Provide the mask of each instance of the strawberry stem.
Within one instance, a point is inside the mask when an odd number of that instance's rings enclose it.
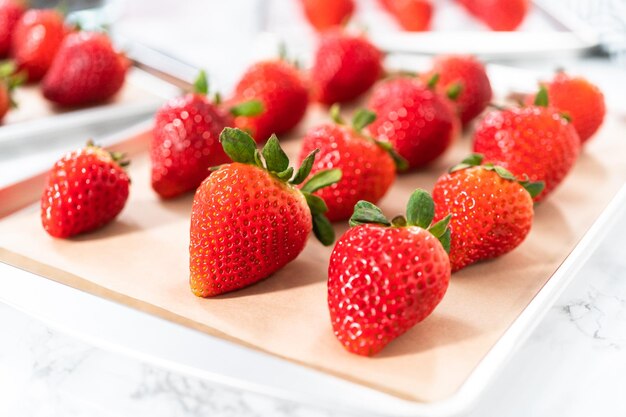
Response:
[[[194,92],[199,94],[206,95],[208,94],[209,90],[208,80],[206,72],[203,70],[201,70],[198,75],[194,83]]]
[[[540,89],[535,98],[534,103],[535,106],[546,107],[549,105],[548,92],[545,86],[544,85],[540,85]]]

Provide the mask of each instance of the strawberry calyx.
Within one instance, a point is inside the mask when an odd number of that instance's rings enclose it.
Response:
[[[462,92],[463,90],[463,84],[459,82],[454,82],[447,87],[446,91],[446,95],[450,100],[455,101],[456,101]]]
[[[369,202],[362,200],[355,205],[354,212],[349,221],[351,227],[368,224],[375,224],[386,227],[419,227],[426,230],[438,239],[448,253],[450,249],[450,234],[449,223],[452,215],[448,215],[439,221],[433,224],[433,220],[435,215],[435,207],[434,202],[430,194],[426,191],[422,189],[416,189],[412,194],[407,205],[406,215],[398,215],[389,221],[380,208]]]
[[[549,103],[548,92],[546,88],[543,84],[541,84],[539,90],[540,91],[536,94],[535,99],[533,104],[536,106],[543,107],[548,107]]]
[[[402,171],[408,169],[408,163],[393,147],[389,142],[378,140],[363,132],[364,129],[376,120],[377,116],[375,112],[364,108],[360,108],[354,113],[351,124],[351,128],[361,137],[372,142],[389,154],[393,160],[397,170]],[[337,125],[345,125],[345,122],[342,117],[339,103],[334,103],[330,109],[330,117]]]
[[[438,83],[440,78],[440,74],[439,73],[435,73],[428,79],[427,83],[427,87],[431,90],[434,90],[436,87]]]
[[[130,165],[130,160],[127,159],[127,154],[122,152],[112,151],[107,151],[102,146],[96,145],[92,139],[89,139],[86,144],[86,148],[93,148],[99,152],[107,155],[111,158],[113,162],[123,168],[125,168]]]
[[[290,160],[281,147],[275,134],[272,135],[261,150],[257,149],[256,143],[249,134],[239,129],[226,127],[220,135],[220,141],[226,154],[234,161],[255,166],[268,172],[280,181],[291,186],[303,184],[298,191],[304,195],[312,215],[313,227],[313,232],[320,242],[327,246],[332,244],[335,238],[334,229],[324,214],[329,210],[323,199],[313,194],[320,189],[336,183],[341,179],[342,173],[340,169],[330,169],[317,172],[307,180],[311,171],[318,149],[313,151],[303,160],[302,164],[297,170],[289,166]]]
[[[26,81],[27,77],[25,73],[21,71],[16,73],[17,67],[13,61],[5,61],[0,63],[0,83],[4,84],[7,90],[9,97],[11,108],[17,108],[18,104],[14,99],[13,94],[14,90],[21,85]]]
[[[523,188],[527,190],[532,198],[533,198],[540,194],[545,187],[545,183],[541,181],[534,182],[530,181],[527,174],[523,180],[518,180],[511,172],[504,168],[490,163],[483,163],[484,157],[482,154],[474,153],[462,160],[460,164],[458,164],[450,169],[448,173],[452,173],[472,167],[480,166],[483,169],[494,172],[503,179],[519,183]]]
[[[258,100],[251,100],[236,104],[228,109],[231,115],[236,117],[241,116],[245,116],[250,117],[259,115],[264,112],[264,108],[262,102]],[[201,70],[193,84],[193,93],[206,96],[209,96],[209,85],[206,71]],[[216,92],[214,96],[213,103],[219,106],[222,102],[222,98],[220,93]]]

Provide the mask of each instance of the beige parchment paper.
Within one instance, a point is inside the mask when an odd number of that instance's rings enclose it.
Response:
[[[246,289],[211,299],[196,298],[188,289],[188,235],[191,195],[173,201],[161,202],[149,186],[149,161],[145,152],[136,155],[130,168],[132,183],[131,196],[125,209],[116,221],[100,231],[68,240],[53,239],[41,228],[38,208],[33,206],[0,220],[0,260],[71,286],[151,313],[175,322],[407,399],[423,402],[442,400],[452,395],[549,278],[610,201],[626,179],[626,141],[624,123],[609,117],[600,133],[585,149],[572,173],[555,193],[537,207],[534,225],[529,237],[517,250],[498,259],[473,266],[454,274],[447,294],[432,316],[392,343],[377,357],[365,358],[347,353],[333,337],[326,304],[327,263],[331,251],[312,239],[300,257],[270,278]],[[417,187],[431,189],[436,177],[469,153],[470,138],[461,138],[443,158],[426,170],[401,176],[380,205],[389,216],[401,213],[411,191]],[[299,143],[298,134],[284,143],[291,156],[298,152]],[[321,118],[319,111],[311,111],[306,125]],[[347,228],[341,223],[336,228],[340,234]],[[149,133],[143,138],[147,146]]]

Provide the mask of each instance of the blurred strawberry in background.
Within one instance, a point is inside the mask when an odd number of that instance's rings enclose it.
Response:
[[[430,29],[434,9],[431,0],[379,0],[385,9],[389,11],[403,29],[409,31],[426,31]]]
[[[0,0],[0,58],[3,58],[7,56],[9,52],[14,29],[18,21],[25,11],[25,7],[21,3],[16,0]]]
[[[463,6],[473,15],[484,23],[493,30],[498,31],[512,31],[517,29],[524,19],[529,9],[529,0],[456,0]]]
[[[312,26],[318,31],[323,31],[330,28],[343,25],[349,20],[353,13],[355,8],[354,0],[300,0],[306,17]]]

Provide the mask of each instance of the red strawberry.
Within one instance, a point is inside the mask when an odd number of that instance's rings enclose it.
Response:
[[[396,165],[394,158],[401,165],[404,161],[395,155],[390,145],[376,141],[361,131],[376,118],[375,114],[366,110],[360,110],[355,115],[352,126],[345,126],[339,117],[339,110],[337,105],[331,111],[334,115],[335,123],[324,124],[313,128],[307,134],[304,139],[300,155],[301,164],[309,154],[317,149],[319,152],[311,172],[315,173],[328,168],[337,168],[342,170],[342,178],[339,182],[321,190],[315,194],[324,200],[328,207],[327,218],[332,221],[345,220],[351,216],[355,204],[360,200],[364,199],[375,203],[383,197],[395,179],[396,173]]]
[[[522,23],[529,9],[529,0],[457,0],[462,5],[472,14],[483,22],[493,30],[498,31],[513,31]]]
[[[430,29],[433,12],[433,3],[429,0],[385,0],[385,7],[391,12],[402,28],[408,31],[426,31]]]
[[[451,245],[449,255],[453,272],[479,261],[498,257],[509,252],[520,245],[530,231],[534,214],[532,198],[543,190],[543,183],[520,182],[509,172],[503,168],[489,164],[481,166],[483,155],[474,154],[455,167],[448,173],[441,176],[434,185],[433,196],[436,208],[435,221],[440,220],[450,214]]]
[[[226,153],[236,162],[222,166],[205,179],[196,192],[192,208],[190,238],[190,284],[192,292],[198,296],[208,297],[243,288],[267,277],[297,257],[303,249],[312,229],[323,244],[330,245],[334,240],[334,230],[324,215],[326,209],[324,201],[310,193],[339,180],[341,176],[340,170],[326,170],[313,177],[300,189],[296,188],[308,175],[315,157],[312,153],[295,175],[275,136],[271,137],[261,152],[257,151],[255,141],[244,132],[238,129],[225,128],[220,138]]]
[[[355,99],[368,90],[382,74],[382,53],[363,36],[354,36],[338,31],[331,31],[323,35],[315,55],[314,62],[311,72],[312,87],[315,100],[327,104],[342,103]]]
[[[63,106],[77,106],[106,101],[118,92],[124,84],[127,69],[129,64],[126,58],[115,51],[108,37],[104,34],[92,32],[77,32],[67,36],[61,45],[42,83],[43,93],[48,100]]]
[[[554,190],[570,171],[578,157],[581,145],[579,137],[572,125],[555,109],[537,105],[491,112],[486,115],[477,126],[474,136],[473,150],[484,155],[486,161],[504,167],[520,178],[527,176],[532,181],[544,181],[545,189],[533,199],[539,202]],[[539,102],[547,102],[544,91]]]
[[[379,352],[390,342],[404,333],[431,314],[446,292],[450,277],[450,263],[446,251],[449,244],[450,233],[447,227],[449,217],[432,225],[434,210],[433,200],[425,191],[417,189],[409,200],[406,219],[400,215],[389,222],[377,206],[365,201],[358,202],[350,222],[352,227],[337,242],[331,255],[328,273],[328,302],[332,324],[336,337],[348,351],[361,355],[373,355]]]
[[[571,77],[563,72],[558,72],[552,81],[543,85],[547,90],[549,102],[554,107],[565,113],[570,119],[579,136],[582,143],[586,142],[599,128],[602,124],[606,111],[604,97],[601,91],[594,85],[582,77]],[[536,98],[533,96],[527,101],[531,102]]]
[[[307,19],[316,30],[320,32],[333,27],[340,26],[348,21],[355,9],[354,0],[301,0],[302,5]]]
[[[11,52],[18,67],[26,72],[30,81],[40,80],[48,70],[62,42],[69,30],[65,25],[63,15],[54,10],[41,10],[33,9],[26,11],[16,25],[13,34]]]
[[[458,121],[451,104],[446,98],[434,91],[434,86],[429,86],[415,78],[405,77],[399,77],[384,81],[375,87],[367,106],[378,115],[377,119],[370,125],[369,130],[378,140],[390,142],[398,153],[407,160],[410,168],[417,168],[425,165],[439,157],[451,144],[458,130]]]
[[[128,198],[130,180],[123,167],[128,162],[121,162],[123,155],[116,153],[110,153],[89,143],[85,148],[69,153],[55,163],[48,176],[41,201],[41,216],[43,227],[51,236],[65,238],[100,228],[114,219],[122,210]]]
[[[13,34],[14,29],[18,21],[25,11],[25,7],[19,2],[15,0],[0,0],[0,58],[6,57],[10,51]]]
[[[12,97],[13,90],[18,86],[24,82],[24,75],[20,73],[15,74],[15,66],[11,61],[0,64],[0,123],[11,108],[16,107],[16,104]]]
[[[219,141],[219,136],[224,128],[233,125],[232,115],[207,97],[208,85],[205,72],[201,72],[195,84],[195,92],[170,100],[156,113],[150,152],[152,164],[152,188],[163,198],[171,198],[196,189],[209,174],[209,168],[228,162],[229,159]],[[231,109],[232,114],[253,114],[260,110],[258,102],[247,102]]]
[[[264,143],[273,133],[278,134],[286,133],[296,126],[304,116],[308,105],[308,89],[298,69],[283,60],[259,62],[248,69],[236,86],[234,102],[238,103],[251,100],[258,100],[263,104],[264,110],[262,114],[252,117],[240,116],[235,119],[235,124],[238,128],[249,131],[256,141]]]
[[[433,68],[427,76],[429,78],[437,74],[439,75],[438,85],[453,99],[462,123],[465,127],[488,106],[492,98],[492,89],[484,65],[474,57],[460,55],[456,56],[452,55],[450,56],[442,56],[435,58]]]

